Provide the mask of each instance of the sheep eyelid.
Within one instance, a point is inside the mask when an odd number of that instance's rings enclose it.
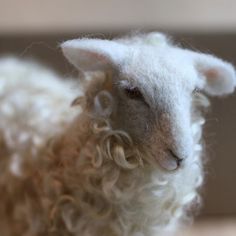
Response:
[[[143,96],[139,89],[136,87],[125,87],[124,90],[125,93],[129,98],[134,99],[143,99]]]
[[[142,102],[149,107],[150,107],[148,103],[145,99],[142,93],[138,87],[134,85],[133,85],[127,80],[122,80],[117,83],[118,86],[122,91],[129,99],[136,100]],[[129,92],[134,89],[136,89],[136,93],[137,92],[140,94],[135,94],[139,96],[136,96],[132,97],[132,96]]]
[[[134,100],[136,100],[142,102],[147,106],[150,107],[146,100],[145,99],[142,93],[138,88],[134,86],[129,86],[131,87],[123,87],[123,91],[128,98]]]

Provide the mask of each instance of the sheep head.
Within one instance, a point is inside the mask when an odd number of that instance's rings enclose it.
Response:
[[[193,102],[196,91],[202,91],[209,95],[219,96],[228,94],[233,92],[236,84],[235,70],[231,64],[211,55],[204,54],[185,49],[180,48],[172,44],[165,35],[158,33],[148,33],[150,34],[112,40],[92,39],[85,38],[66,41],[62,46],[63,53],[70,62],[80,70],[85,72],[92,71],[113,71],[110,80],[111,85],[108,89],[113,98],[112,123],[113,128],[123,130],[128,133],[136,145],[149,151],[153,163],[158,164],[167,170],[174,170],[192,156],[194,141],[191,129],[194,108]]]

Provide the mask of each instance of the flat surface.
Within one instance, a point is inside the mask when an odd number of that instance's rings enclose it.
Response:
[[[91,0],[22,0],[0,0],[0,33],[59,33],[57,32],[66,33],[76,31],[86,31],[98,30],[102,31],[106,30],[113,31],[128,29],[133,28],[140,29],[149,28],[155,28],[168,30],[193,32],[197,31],[214,32],[236,32],[236,17],[235,13],[236,5],[236,0],[200,0],[196,1],[186,0],[109,0],[101,0],[97,1]]]
[[[236,220],[222,220],[220,221],[208,221],[199,223],[195,225],[189,229],[182,231],[175,235],[176,236],[235,236],[236,234]]]

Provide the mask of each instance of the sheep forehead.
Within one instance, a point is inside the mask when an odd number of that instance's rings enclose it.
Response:
[[[159,48],[155,47],[145,47],[133,47],[129,54],[128,54],[125,62],[122,66],[121,71],[125,77],[134,85],[140,87],[144,93],[148,96],[154,99],[160,99],[160,96],[164,96],[168,93],[183,95],[186,91],[190,91],[194,89],[195,80],[196,74],[191,63],[186,60],[181,53],[181,50],[176,51],[176,50],[168,46]]]

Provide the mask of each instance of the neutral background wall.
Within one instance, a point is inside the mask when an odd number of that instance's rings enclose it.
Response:
[[[65,61],[58,46],[60,42],[69,38],[92,35],[97,37],[108,38],[138,29],[145,30],[164,30],[171,34],[186,47],[215,54],[236,64],[236,16],[235,12],[236,6],[236,0],[201,0],[197,1],[185,0],[111,0],[65,0],[20,0],[0,0],[0,56],[13,54],[21,58],[32,57],[54,69],[65,76],[77,75],[76,70]],[[224,99],[212,99],[212,108],[208,115],[205,135],[207,152],[209,161],[206,171],[207,181],[203,191],[204,201],[204,206],[201,216],[228,217],[236,216],[236,108],[236,94]]]
[[[6,32],[10,33],[21,32],[35,32],[39,33],[46,32],[50,33],[83,31],[92,31],[96,29],[113,31],[119,29],[144,28],[148,27],[176,31],[182,30],[189,31],[203,31],[207,32],[212,31],[235,31],[236,19],[235,14],[236,4],[235,0],[137,0],[19,0],[0,0],[0,32]]]

